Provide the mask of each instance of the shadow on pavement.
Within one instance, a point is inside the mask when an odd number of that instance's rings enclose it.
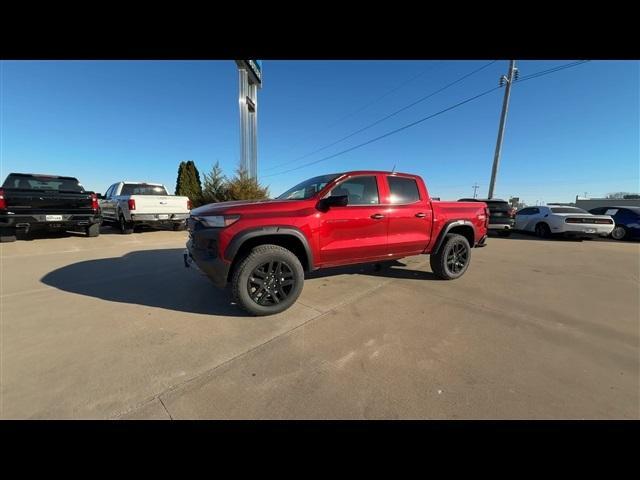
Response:
[[[426,280],[440,280],[436,275],[429,271],[413,270],[405,268],[392,268],[395,267],[405,267],[408,265],[398,260],[393,260],[377,263],[359,264],[350,266],[329,268],[309,273],[304,277],[309,280],[347,274],[351,275],[355,274],[360,275],[367,275],[388,278]]]
[[[210,280],[194,268],[186,269],[183,264],[182,248],[135,251],[119,257],[83,261],[56,269],[41,278],[42,283],[61,290],[113,302],[147,306],[183,312],[224,316],[248,316],[244,311],[232,303],[228,289],[220,289],[215,287]],[[404,263],[397,261],[390,261],[377,264],[365,264],[327,269],[307,274],[305,279],[310,280],[345,274],[360,274],[384,277],[423,280],[436,280],[434,273],[395,267],[406,267]]]
[[[182,254],[183,248],[134,251],[121,257],[90,260],[76,263],[55,270],[42,277],[41,282],[64,291],[115,302],[141,305],[183,312],[227,316],[246,316],[241,309],[231,303],[229,292],[215,287],[210,280],[193,268],[188,269],[184,267]]]

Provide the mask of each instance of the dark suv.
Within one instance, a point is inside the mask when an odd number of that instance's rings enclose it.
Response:
[[[465,198],[458,200],[462,202],[482,202],[487,204],[490,212],[490,217],[488,231],[492,233],[496,233],[500,236],[505,237],[509,237],[515,225],[515,217],[516,209],[512,208],[507,201],[499,199],[483,199]]]

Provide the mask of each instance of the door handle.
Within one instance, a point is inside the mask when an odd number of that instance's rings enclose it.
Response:
[[[427,214],[425,213],[419,212],[421,213],[416,213],[415,216],[419,218],[423,218],[427,216]]]
[[[383,215],[379,213],[371,215],[371,218],[374,219],[380,219],[384,218],[384,215]]]

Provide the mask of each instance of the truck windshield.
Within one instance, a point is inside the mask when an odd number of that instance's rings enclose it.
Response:
[[[299,184],[288,190],[278,197],[279,200],[295,200],[310,199],[326,186],[331,181],[342,175],[341,173],[337,174],[330,174],[311,178]]]
[[[61,177],[41,175],[21,174],[9,174],[2,187],[8,189],[34,190],[41,191],[64,192],[85,193],[84,189],[79,183],[77,179],[69,177]]]
[[[142,184],[125,183],[122,188],[120,195],[157,195],[164,196],[168,195],[166,189],[162,186]]]

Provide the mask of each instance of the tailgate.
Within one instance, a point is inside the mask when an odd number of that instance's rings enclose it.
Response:
[[[18,215],[21,212],[32,214],[49,213],[93,213],[91,196],[87,193],[69,193],[47,192],[22,190],[4,189],[6,205],[6,210],[11,211]]]
[[[187,204],[187,197],[177,196],[164,196],[142,195],[133,195],[129,197],[135,201],[136,207],[134,214],[149,214],[166,213],[170,214],[177,213],[188,213]]]

